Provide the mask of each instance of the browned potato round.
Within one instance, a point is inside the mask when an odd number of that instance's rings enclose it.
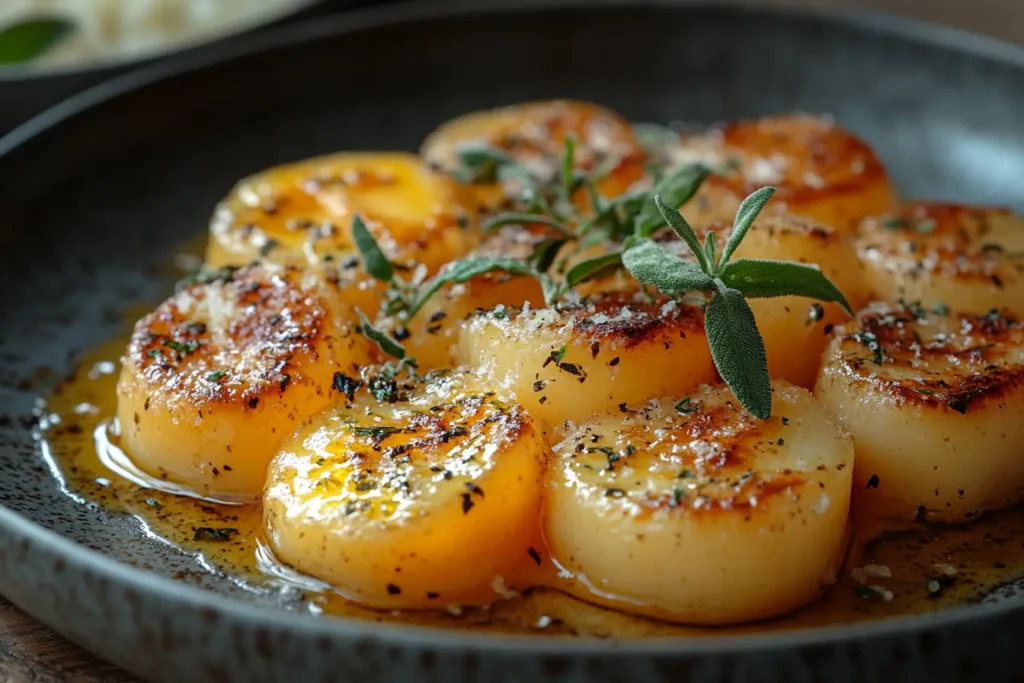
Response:
[[[643,175],[644,152],[640,147],[629,123],[617,114],[596,104],[569,100],[552,100],[527,103],[464,115],[444,124],[428,137],[420,152],[428,163],[448,173],[454,172],[459,165],[459,149],[467,145],[483,144],[500,150],[541,177],[549,177],[559,172],[567,135],[572,134],[576,139],[576,167],[583,170],[590,170],[605,161],[615,161],[605,179],[598,184],[599,191],[608,198],[621,194]],[[506,190],[495,182],[486,182],[472,187],[481,205],[491,208],[501,205],[508,196]],[[580,201],[585,203],[586,199],[581,192]]]
[[[210,238],[206,258],[210,266],[243,265],[260,258],[283,263],[304,265],[338,258],[339,253],[352,250],[351,226],[354,215],[361,216],[389,259],[407,269],[422,263],[431,273],[449,260],[460,257],[476,245],[473,204],[466,191],[442,176],[431,172],[415,155],[393,152],[361,152],[330,155],[276,167],[242,180],[219,205],[210,224]]]
[[[855,503],[861,515],[904,520],[931,519],[942,521],[965,521],[984,511],[1008,507],[1019,501],[1024,493],[1024,461],[1020,456],[1020,445],[1024,440],[1024,324],[1001,313],[935,315],[916,306],[892,307],[877,303],[860,314],[857,321],[838,329],[829,346],[814,394],[852,435],[856,446]]]
[[[699,207],[705,195],[711,199],[703,205],[713,217],[730,221],[741,199],[762,186],[773,185],[779,189],[772,206],[835,227],[841,233],[850,233],[859,219],[889,210],[895,203],[895,194],[883,164],[867,144],[827,118],[802,114],[789,114],[732,122],[700,135],[684,138],[674,157],[676,162],[704,161],[722,173],[712,175],[696,199]]]
[[[862,221],[857,247],[860,259],[865,265],[873,299],[895,303],[900,300],[959,311],[984,312],[992,308],[1005,308],[1024,314],[1024,218],[1005,209],[951,204],[921,202],[902,205],[898,211]]]

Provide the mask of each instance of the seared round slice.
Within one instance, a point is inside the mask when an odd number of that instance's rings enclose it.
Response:
[[[510,389],[530,414],[547,425],[584,419],[598,412],[617,410],[617,406],[676,391],[686,391],[716,378],[703,327],[703,313],[699,307],[658,298],[652,302],[639,294],[610,293],[596,296],[555,309],[498,309],[478,314],[463,329],[462,350],[466,362],[477,367],[500,386]]]
[[[834,580],[845,550],[854,453],[852,441],[835,427],[826,412],[807,391],[777,380],[773,385],[773,417],[762,422],[742,410],[726,387],[703,387],[688,396],[679,395],[596,416],[555,435],[555,459],[549,471],[544,529],[553,558],[570,576],[561,587],[580,598],[639,614],[694,624],[727,624],[766,618],[789,611],[817,597]]]
[[[853,309],[858,309],[868,302],[862,267],[848,238],[824,224],[788,214],[770,212],[759,217],[735,253],[733,260],[744,258],[790,261],[815,265],[842,291]],[[786,296],[771,298],[752,298],[748,300],[765,343],[770,375],[810,389],[814,384],[828,338],[827,331],[835,324],[848,320],[849,316],[837,303],[819,302],[804,297]],[[725,230],[722,241],[729,236]]]
[[[362,217],[389,259],[405,267],[422,263],[431,271],[468,251],[475,243],[475,235],[469,227],[475,220],[468,194],[448,179],[430,171],[415,155],[393,152],[340,153],[272,168],[241,181],[219,205],[211,222],[207,261],[212,266],[243,265],[259,258],[294,264],[316,263],[339,258],[338,254],[352,249],[351,225],[354,214]]]
[[[844,294],[855,310],[868,301],[862,267],[850,240],[830,227],[812,220],[780,212],[765,212],[756,220],[731,260],[744,258],[788,261],[816,265]],[[814,384],[828,337],[825,331],[850,318],[837,303],[823,303],[797,296],[747,299],[765,343],[770,377],[784,379],[809,389]],[[581,294],[590,295],[596,292],[636,292],[640,284],[625,270],[619,270],[576,287]],[[656,240],[673,254],[689,262],[696,262],[686,245],[673,232],[666,230],[656,235]],[[727,222],[695,223],[693,227],[702,242],[709,229],[714,229],[720,253],[731,233],[731,219]],[[617,244],[603,243],[591,246],[569,260],[590,258],[622,248]],[[693,206],[692,202],[683,207],[688,214]]]
[[[430,376],[424,381],[389,384],[386,379],[363,377],[371,389],[358,388],[354,377],[347,386],[352,400],[321,416],[297,433],[271,463],[264,504],[267,539],[278,557],[301,572],[327,582],[353,601],[379,608],[441,608],[448,605],[490,604],[515,583],[515,571],[533,563],[530,553],[537,536],[545,451],[531,420],[507,393],[493,392],[474,375],[452,372]]]
[[[895,303],[900,300],[959,311],[985,312],[991,308],[1008,308],[1018,313],[1024,312],[1024,219],[1006,209],[937,203],[913,203],[902,206],[896,212],[862,222],[857,252],[866,267],[874,299]]]
[[[304,420],[328,406],[338,395],[332,387],[334,373],[352,374],[374,357],[371,345],[356,329],[347,291],[337,280],[324,278],[318,271],[286,268],[249,267],[194,284],[171,297],[137,323],[124,357],[117,393],[122,445],[134,462],[151,474],[187,486],[202,494],[218,496],[258,496],[263,487],[267,463],[278,447]]]
[[[828,118],[803,114],[790,114],[731,122],[700,135],[684,138],[674,156],[677,163],[700,161],[710,164],[722,173],[711,176],[695,200],[699,205],[704,195],[710,197],[710,208],[719,208],[722,219],[730,219],[742,199],[761,186],[773,185],[779,189],[773,204],[785,204],[789,212],[818,220],[844,233],[852,231],[858,219],[889,210],[895,202],[895,194],[881,161],[866,143]],[[721,188],[732,194],[732,202],[728,201]]]
[[[476,195],[483,206],[493,208],[503,203],[508,196],[508,190],[517,188],[515,181],[504,189],[492,171],[488,173],[485,164],[467,177],[469,170],[463,162],[467,151],[483,147],[497,150],[543,180],[553,178],[560,173],[566,138],[570,134],[576,138],[575,163],[577,169],[588,171],[601,167],[606,173],[598,184],[599,191],[607,197],[618,196],[643,175],[644,154],[629,123],[616,113],[593,103],[567,100],[552,100],[525,103],[461,116],[443,125],[428,137],[420,152],[431,165],[474,185]]]
[[[917,306],[895,307],[875,305],[863,311],[856,322],[835,331],[814,393],[854,437],[858,456],[854,489],[859,513],[877,517],[958,521],[972,518],[982,511],[1008,507],[1020,500],[1024,487],[1024,463],[1020,456],[1020,445],[1024,440],[1024,325],[1001,313],[936,315]]]

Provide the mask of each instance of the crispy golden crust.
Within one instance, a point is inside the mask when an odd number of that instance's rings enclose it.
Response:
[[[859,138],[823,117],[797,114],[789,116],[770,117],[727,124],[719,130],[724,147],[739,160],[738,166],[722,176],[712,176],[711,182],[723,184],[743,197],[766,184],[764,174],[752,167],[757,161],[781,157],[791,162],[773,164],[773,178],[767,180],[778,187],[777,200],[798,203],[840,195],[859,190],[868,182],[885,178],[885,170],[871,148]]]
[[[638,506],[637,514],[644,518],[659,509],[672,509],[677,514],[712,513],[716,511],[746,510],[765,506],[776,495],[794,496],[808,481],[807,475],[787,469],[766,472],[758,465],[783,445],[789,418],[777,415],[766,421],[754,419],[732,402],[705,403],[698,396],[686,403],[681,412],[660,403],[633,408],[619,406],[623,416],[622,426],[612,434],[599,433],[589,428],[580,429],[556,448],[562,453],[570,453],[580,477],[586,479],[590,486],[604,486],[604,496],[611,500],[620,499],[623,505]]]
[[[1012,221],[1024,225],[1022,221],[1006,209],[957,204],[920,202],[906,204],[891,214],[867,219],[861,224],[858,251],[861,259],[870,262],[882,261],[884,270],[914,279],[933,274],[958,283],[991,282],[996,288],[1003,288],[1008,273],[1015,275],[1024,271],[1024,260],[1019,253],[1007,249],[996,227],[998,223]]]
[[[659,294],[650,301],[645,301],[630,293],[613,292],[586,298],[578,305],[564,308],[564,314],[573,316],[573,339],[592,344],[614,344],[616,348],[628,348],[661,340],[668,344],[675,338],[694,332],[702,333],[704,328],[704,317],[700,307],[670,303],[669,299]]]
[[[1024,384],[1024,361],[1019,350],[1024,343],[1024,326],[1011,315],[994,311],[984,314],[958,314],[938,315],[914,305],[894,306],[874,305],[860,314],[856,322],[838,329],[826,372],[837,372],[870,384],[899,403],[964,414],[988,404],[1000,402]]]
[[[646,154],[639,145],[629,123],[613,111],[591,103],[568,100],[552,100],[526,103],[494,110],[469,114],[443,125],[424,142],[421,154],[434,169],[451,174],[459,167],[458,152],[460,146],[469,143],[478,143],[499,149],[540,176],[553,175],[559,171],[567,136],[572,135],[575,140],[574,167],[587,172],[602,164],[607,172],[596,188],[607,198],[622,193],[643,176]],[[505,197],[500,192],[492,197],[482,197],[483,204],[500,204]],[[587,205],[589,200],[581,189],[578,197],[582,204]]]
[[[423,379],[393,383],[389,376],[367,368],[358,384],[349,386],[348,405],[331,418],[333,440],[320,444],[319,450],[328,455],[317,459],[315,469],[306,475],[315,479],[322,499],[344,518],[359,514],[381,521],[401,514],[400,502],[450,488],[454,495],[467,495],[466,505],[486,493],[465,479],[474,480],[489,459],[477,458],[484,450],[500,452],[532,431],[532,421],[518,405],[498,400],[496,392],[479,389],[476,382],[457,372],[436,372]]]
[[[472,246],[475,237],[468,228],[475,222],[468,195],[445,179],[432,174],[412,155],[390,154],[340,154],[274,168],[240,182],[218,206],[210,223],[211,243],[206,257],[214,265],[244,265],[255,259],[298,265],[344,259],[355,251],[350,228],[353,216],[359,214],[389,259],[409,269],[421,263],[436,271],[436,254],[457,257]],[[419,215],[407,215],[408,207],[399,207],[403,194],[412,201],[426,191],[434,204],[420,207]],[[371,197],[393,195],[392,208],[381,208],[387,203]]]
[[[301,367],[317,358],[324,344],[352,344],[348,336],[336,337],[328,328],[329,306],[317,293],[302,285],[302,272],[291,267],[274,272],[255,266],[226,272],[212,281],[194,284],[175,295],[137,323],[125,359],[135,370],[135,376],[155,391],[176,394],[198,406],[219,403],[240,403],[256,409],[262,396],[283,393],[305,381]]]

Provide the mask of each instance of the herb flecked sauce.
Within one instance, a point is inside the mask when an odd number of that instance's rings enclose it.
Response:
[[[991,514],[966,526],[911,525],[903,531],[878,531],[866,523],[855,524],[849,555],[836,582],[818,600],[789,615],[764,622],[727,627],[702,628],[668,624],[591,605],[551,589],[514,586],[521,594],[485,608],[448,609],[436,612],[375,611],[359,607],[326,590],[305,590],[302,598],[310,614],[507,633],[595,637],[694,636],[815,627],[934,611],[980,600],[999,587],[1024,576],[1024,509]],[[123,336],[100,346],[81,357],[78,371],[57,387],[48,402],[43,439],[67,493],[112,512],[137,516],[153,534],[188,553],[201,555],[205,565],[236,577],[244,585],[266,589],[287,580],[260,558],[262,514],[259,505],[223,505],[146,488],[120,477],[100,460],[96,439],[115,412],[119,357],[128,339]],[[538,585],[548,583],[542,573],[535,578]]]

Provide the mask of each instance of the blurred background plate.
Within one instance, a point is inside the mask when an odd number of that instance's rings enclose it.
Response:
[[[56,102],[113,76],[171,55],[194,50],[209,43],[231,41],[246,33],[265,30],[280,24],[383,3],[390,0],[0,0],[0,31],[27,20],[46,19],[68,19],[72,26],[65,36],[31,62],[8,65],[0,63],[0,135]]]

